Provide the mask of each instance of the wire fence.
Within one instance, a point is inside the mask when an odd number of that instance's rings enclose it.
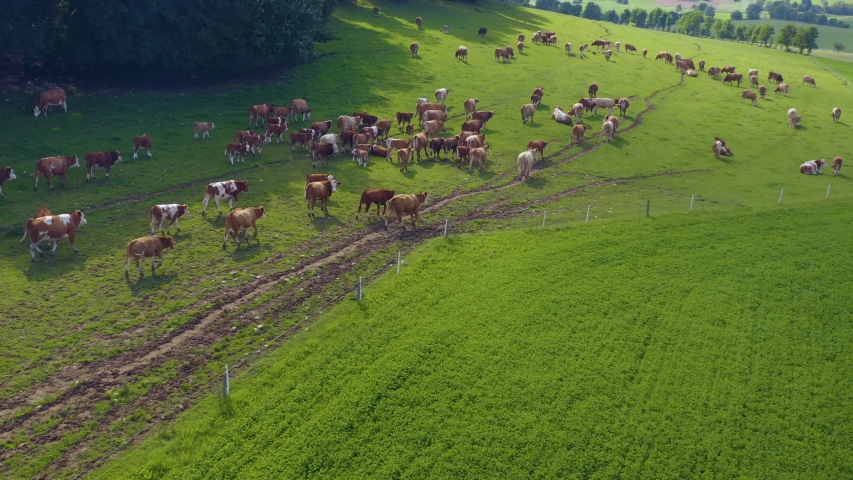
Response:
[[[829,67],[817,60],[813,56],[809,56],[810,60],[815,64],[824,70],[838,78],[843,84],[847,86],[851,86],[851,82],[847,78],[830,67]]]

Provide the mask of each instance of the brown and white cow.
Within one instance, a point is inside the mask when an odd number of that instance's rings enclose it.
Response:
[[[42,112],[47,116],[50,106],[62,106],[66,114],[67,112],[66,92],[61,88],[56,88],[45,91],[40,94],[37,104],[34,108],[34,116],[38,117]]]
[[[748,99],[751,100],[753,106],[757,106],[757,101],[758,97],[756,93],[753,91],[748,89],[744,89],[742,92],[741,103],[743,103],[744,99]]]
[[[281,143],[283,140],[283,133],[287,132],[288,128],[287,124],[268,124],[267,129],[265,135],[266,141],[271,142],[273,137],[277,137],[277,143]]]
[[[96,178],[92,170],[96,168],[102,168],[106,170],[106,178],[109,178],[109,173],[112,167],[118,162],[122,160],[121,155],[119,151],[108,151],[106,152],[90,152],[85,154],[84,159],[87,171],[87,181]]]
[[[253,123],[257,126],[259,122],[269,116],[274,110],[274,105],[270,104],[261,104],[250,107],[249,112],[249,124]]]
[[[17,178],[12,168],[7,166],[7,167],[0,168],[0,199],[4,199],[5,197],[2,192],[2,186],[6,180],[14,180]]]
[[[396,117],[398,128],[402,129],[400,125],[407,124],[411,124],[413,116],[414,116],[414,112],[396,112]]]
[[[321,209],[327,218],[329,215],[327,205],[329,199],[332,194],[337,191],[337,187],[342,184],[335,179],[309,183],[305,188],[305,197],[308,210],[308,217],[315,218],[314,209],[317,201],[321,201]]]
[[[825,167],[828,163],[823,159],[819,160],[814,160],[806,162],[800,166],[801,173],[814,175],[821,174],[821,168]]]
[[[133,145],[134,151],[133,158],[136,159],[138,158],[137,152],[142,148],[146,148],[149,157],[152,157],[152,140],[149,135],[145,134],[146,135],[138,136],[133,138]]]
[[[357,161],[358,165],[366,168],[369,161],[369,149],[364,149],[354,148],[351,152],[354,161]]]
[[[423,128],[425,132],[426,132],[428,136],[434,136],[441,132],[445,131],[445,127],[444,122],[437,120],[431,120],[423,122]]]
[[[429,140],[427,133],[421,132],[412,138],[411,146],[412,150],[416,153],[417,161],[419,162],[421,158],[421,151],[423,150],[426,156],[428,156]]]
[[[589,127],[588,125],[578,124],[573,127],[571,137],[571,143],[575,143],[579,144],[583,140],[586,131]]]
[[[310,183],[329,180],[329,181],[334,179],[333,175],[325,173],[311,173],[306,176],[305,185]]]
[[[446,112],[441,110],[428,110],[423,113],[422,118],[422,122],[424,122],[433,120],[437,120],[442,122],[446,122],[448,117]]]
[[[381,145],[377,140],[374,144],[366,146],[371,154],[377,156],[384,158],[389,158],[389,150]]]
[[[77,167],[81,167],[77,155],[74,156],[62,156],[46,157],[39,160],[36,164],[34,178],[35,179],[34,190],[37,190],[38,181],[40,176],[44,176],[50,188],[53,188],[51,176],[61,176],[60,185],[64,187],[67,177],[67,172],[68,168]]]
[[[407,167],[408,163],[411,158],[412,148],[402,148],[397,151],[397,155],[398,167],[401,172],[405,170],[407,171]],[[393,150],[388,150],[389,158],[392,151]]]
[[[483,145],[482,147],[470,148],[469,153],[470,158],[469,169],[470,173],[473,169],[474,165],[476,164],[479,171],[482,173],[484,169],[484,165],[487,158],[488,150],[490,145]]]
[[[768,81],[771,82],[779,83],[783,82],[783,78],[781,74],[776,72],[770,71],[768,75]]]
[[[290,117],[295,121],[300,113],[302,116],[302,121],[305,121],[306,119],[310,120],[311,109],[308,106],[307,102],[303,99],[295,99],[291,101],[289,106],[290,112]]]
[[[198,139],[200,132],[202,136],[202,140],[205,136],[210,138],[210,130],[215,128],[214,122],[194,122],[194,138]]]
[[[518,172],[518,180],[521,181],[531,178],[530,172],[531,172],[533,164],[535,163],[535,150],[529,150],[519,154],[517,158]]]
[[[328,165],[329,158],[332,154],[336,153],[337,147],[334,143],[314,143],[311,148],[312,167],[316,168],[318,159],[322,160],[324,166]]]
[[[417,57],[419,49],[419,44],[416,42],[414,42],[410,45],[410,49],[412,57]]]
[[[733,81],[737,81],[737,86],[740,87],[743,75],[739,73],[728,73],[724,78],[722,81],[723,85],[727,83],[731,85]]]
[[[787,96],[789,88],[789,85],[786,83],[779,83],[774,91],[774,93],[781,93],[785,96]]]
[[[35,261],[35,254],[36,250],[43,258],[44,254],[38,245],[43,242],[48,242],[52,243],[51,255],[54,255],[59,241],[68,238],[74,251],[79,253],[79,249],[76,246],[75,241],[77,228],[87,223],[82,211],[78,210],[70,214],[52,215],[28,219],[24,226],[25,234],[21,241],[29,236],[31,243],[29,249],[32,261]]]
[[[431,110],[439,110],[445,112],[447,111],[447,107],[442,104],[425,102],[425,103],[418,104],[417,109],[417,115],[420,123],[425,112]]]
[[[463,132],[458,135],[460,145],[463,145],[468,148],[475,148],[483,146],[485,143],[485,134],[475,134],[471,132]]]
[[[523,124],[527,124],[528,120],[532,123],[533,119],[536,109],[536,104],[525,104],[520,108]]]
[[[505,48],[508,58],[513,59],[514,59],[514,51],[512,47],[510,46],[506,46]]]
[[[376,190],[366,190],[362,193],[356,218],[359,219],[362,207],[365,206],[365,215],[368,215],[371,205],[376,204],[376,213],[380,218],[387,210],[387,202],[396,195],[393,190],[374,189]],[[384,207],[382,213],[378,212],[380,206]]]
[[[559,105],[555,107],[555,108],[551,116],[556,122],[568,125],[573,125],[572,119],[572,115],[571,111],[565,113]]]
[[[803,84],[808,84],[816,88],[816,85],[815,80],[813,77],[809,76],[805,75],[807,76],[803,76]]]
[[[385,227],[386,231],[392,216],[400,223],[403,230],[406,230],[403,221],[405,215],[409,215],[411,219],[413,228],[416,229],[416,223],[419,213],[420,207],[426,200],[427,196],[427,192],[415,194],[402,194],[396,195],[390,199],[389,203],[390,213],[386,219]]]
[[[252,154],[260,154],[262,151],[263,145],[267,140],[267,135],[250,135],[245,139],[246,143],[249,147]]]
[[[765,86],[761,85],[760,87],[759,85],[759,94],[762,99],[764,99],[767,91],[767,89]]]
[[[841,157],[835,157],[833,160],[833,172],[834,176],[836,176],[840,175],[840,171],[842,166],[842,161]]]
[[[841,113],[841,109],[836,107],[832,109],[831,114],[831,118],[836,122],[840,120]]]
[[[468,52],[468,51],[467,47],[463,46],[459,46],[456,51],[455,54],[455,58],[462,60],[463,62],[467,62]]]
[[[648,50],[644,48],[642,51],[642,55],[645,60],[646,56],[647,58]]]
[[[446,88],[441,88],[437,90],[436,89],[435,94],[436,102],[440,104],[444,104],[451,90],[452,89]],[[446,113],[446,108],[444,110]]]
[[[291,152],[297,144],[307,149],[309,149],[312,143],[313,135],[310,133],[292,132],[289,137],[290,139]]]
[[[165,204],[161,205],[156,205],[151,208],[151,220],[150,225],[152,236],[159,230],[162,234],[163,230],[163,222],[168,221],[167,233],[171,235],[171,229],[174,225],[179,232],[180,229],[178,219],[185,215],[189,215],[188,206],[184,204]],[[159,225],[157,229],[154,228]]]
[[[800,120],[800,116],[797,112],[795,108],[790,108],[787,115],[788,117],[788,125],[793,128],[799,125]]]
[[[484,126],[483,122],[480,120],[470,120],[463,123],[461,130],[469,132],[480,133],[480,132]]]
[[[144,237],[133,240],[128,244],[126,251],[126,275],[129,275],[129,269],[131,262],[135,262],[139,273],[143,274],[140,264],[140,260],[144,258],[151,258],[151,263],[152,273],[153,275],[157,266],[162,266],[163,262],[163,249],[174,249],[175,242],[173,238],[169,236],[152,236],[150,237]],[[155,265],[155,259],[159,259],[159,265]]]
[[[457,166],[460,168],[464,161],[469,158],[469,149],[463,145],[459,145],[456,149],[456,154]]]
[[[225,156],[229,157],[229,160],[232,165],[234,164],[234,158],[236,157],[239,162],[245,163],[245,157],[250,151],[250,146],[246,143],[229,143],[226,147],[224,154]]]
[[[273,116],[282,118],[286,121],[291,117],[291,111],[289,107],[274,107],[273,112]]]
[[[233,203],[238,203],[238,199],[240,192],[249,192],[248,182],[245,180],[230,180],[226,181],[210,183],[206,188],[205,196],[203,200],[203,206],[202,215],[205,215],[209,200],[213,199],[216,208],[220,215],[222,214],[219,204],[221,199],[227,199],[229,202],[229,208],[233,208]]]
[[[267,219],[264,206],[258,206],[256,207],[248,207],[236,208],[230,211],[226,217],[226,230],[222,246],[223,250],[226,248],[227,241],[230,237],[234,239],[238,247],[240,246],[240,241],[239,237],[241,233],[245,233],[245,238],[247,245],[250,241],[249,236],[249,228],[254,228],[254,237],[257,238],[258,231],[256,223],[257,219]]]
[[[248,131],[240,131],[236,132],[235,137],[235,141],[241,143],[247,142],[246,141],[246,139],[251,135],[255,135],[255,131],[251,130],[246,130]]]
[[[423,22],[422,17],[418,16],[417,18],[416,16],[415,22],[419,29],[421,29],[423,24]]]

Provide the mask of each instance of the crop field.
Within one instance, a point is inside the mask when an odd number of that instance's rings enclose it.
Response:
[[[321,57],[309,65],[288,70],[273,80],[169,91],[89,90],[83,84],[69,90],[69,112],[34,118],[31,111],[41,84],[6,90],[0,108],[0,144],[7,146],[1,165],[13,167],[19,179],[5,182],[0,207],[0,251],[2,379],[0,390],[0,475],[11,478],[73,477],[197,403],[214,386],[226,363],[244,368],[279,347],[288,352],[291,337],[304,331],[361,278],[376,279],[397,255],[440,233],[447,218],[454,234],[536,224],[545,207],[555,222],[580,223],[589,204],[595,221],[642,219],[649,200],[656,216],[686,212],[693,196],[695,213],[727,215],[778,209],[779,190],[784,189],[783,206],[838,205],[853,198],[850,177],[804,176],[797,167],[811,158],[851,157],[850,121],[832,122],[828,112],[851,96],[849,88],[802,56],[728,42],[666,34],[487,2],[475,7],[428,1],[428,6],[381,4],[382,16],[374,18],[367,3],[339,7],[328,27],[338,39],[317,46]],[[441,87],[450,88],[447,136],[458,134],[464,98],[478,97],[480,109],[496,112],[484,131],[491,151],[483,174],[453,167],[452,162],[425,160],[403,172],[376,156],[362,169],[346,155],[334,155],[330,165],[313,171],[304,151],[273,143],[241,165],[230,165],[222,152],[237,130],[245,130],[248,107],[260,103],[287,104],[293,98],[307,98],[315,122],[364,110],[388,119]],[[665,50],[717,65],[776,70],[793,79],[813,74],[820,88],[804,88],[793,80],[788,98],[770,95],[755,107],[739,101],[741,90],[706,77],[683,78],[662,62],[622,53],[606,62],[600,53],[567,56],[562,48],[530,45],[507,64],[494,61],[493,51],[537,30],[554,29],[563,43],[578,45],[603,37],[656,51]],[[240,197],[240,206],[265,205],[268,218],[259,222],[260,234],[249,246],[221,248],[225,219],[211,209],[202,217],[200,204],[207,182],[245,178],[251,189]],[[159,203],[187,203],[191,211],[158,273],[123,275],[126,242],[149,234],[150,207]],[[601,142],[602,113],[583,117],[592,128],[583,144],[570,146],[570,128],[548,118],[555,106],[570,108],[595,80],[600,86],[599,97],[632,99],[614,142]],[[78,231],[78,256],[63,242],[54,257],[30,259],[21,226],[43,206],[57,213],[83,209],[89,223]],[[361,191],[387,187],[399,193],[430,192],[417,232],[402,233],[396,224],[386,233],[375,217],[354,220]],[[87,183],[84,169],[70,169],[67,185],[50,190],[42,179],[36,192],[31,182],[35,162],[44,156],[119,149],[124,157],[105,180],[102,169]],[[330,200],[330,218],[308,219],[303,196],[306,173],[325,171],[344,182]],[[535,138],[550,142],[530,181],[516,182],[516,156]],[[532,123],[522,125],[519,110],[539,84],[546,93]],[[131,137],[147,133],[154,139],[154,158],[131,159]],[[736,155],[718,160],[709,152],[714,136],[724,137]],[[215,121],[211,139],[193,140],[192,122]],[[786,126],[786,111],[793,106],[803,115],[803,125],[795,130]],[[470,48],[468,63],[455,60],[452,54],[461,43]],[[409,55],[411,41],[420,43],[419,57]],[[418,30],[412,19],[424,16],[424,30]],[[489,27],[487,38],[476,36],[479,26]],[[824,200],[829,182],[833,193]]]

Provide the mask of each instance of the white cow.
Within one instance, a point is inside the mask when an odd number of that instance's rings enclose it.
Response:
[[[593,108],[593,114],[597,116],[597,110],[600,108],[608,108],[609,112],[609,115],[612,115],[615,104],[614,100],[607,98],[594,98],[593,101],[596,104]]]
[[[530,174],[532,167],[535,162],[536,151],[529,150],[519,154],[517,158],[518,170],[518,180],[521,181],[531,178]]]
[[[801,165],[800,169],[801,173],[814,175],[821,174],[821,168],[828,165],[824,158],[820,160],[814,160],[806,162]]]
[[[441,104],[443,104],[445,101],[450,91],[450,89],[446,88],[442,88],[435,91],[435,97],[437,102]]]

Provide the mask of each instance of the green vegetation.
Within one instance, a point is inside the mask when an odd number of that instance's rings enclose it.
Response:
[[[819,25],[811,25],[803,23],[780,20],[771,20],[764,19],[757,21],[732,21],[737,25],[743,24],[747,26],[762,25],[772,25],[777,33],[786,26],[791,24],[800,29],[816,28],[819,34],[816,40],[817,49],[826,50],[832,50],[834,42],[850,43],[853,42],[853,30],[830,27]],[[780,43],[777,38],[773,43]],[[822,53],[819,50],[812,53]]]

